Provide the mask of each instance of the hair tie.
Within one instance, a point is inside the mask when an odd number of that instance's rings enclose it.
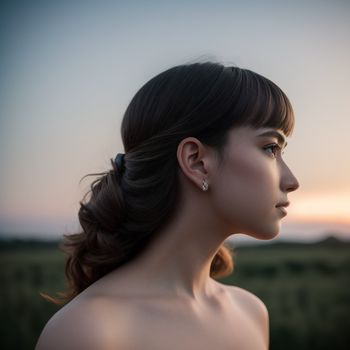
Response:
[[[123,153],[118,153],[117,156],[116,156],[114,161],[120,173],[121,172],[122,172],[124,168],[124,160],[125,154]]]

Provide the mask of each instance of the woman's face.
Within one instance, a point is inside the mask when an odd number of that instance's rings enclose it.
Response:
[[[288,193],[295,190],[299,187],[299,183],[282,158],[284,142],[273,135],[261,135],[268,131],[279,132],[285,140],[285,136],[282,131],[269,128],[254,129],[249,127],[239,127],[229,131],[228,141],[223,151],[223,159],[209,179],[210,189],[212,196],[214,210],[229,227],[232,233],[244,233],[260,239],[270,239],[276,236],[280,229],[280,221],[286,215],[276,205],[288,201]]]

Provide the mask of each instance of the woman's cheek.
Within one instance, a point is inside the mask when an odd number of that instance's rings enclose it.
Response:
[[[223,219],[230,221],[235,220],[245,225],[251,223],[252,219],[257,219],[266,214],[274,199],[274,189],[276,178],[274,172],[273,163],[267,159],[261,158],[261,154],[253,154],[249,157],[236,157],[228,162],[218,178],[214,195],[214,203]]]

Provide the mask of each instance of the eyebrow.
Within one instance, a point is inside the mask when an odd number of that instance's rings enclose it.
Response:
[[[269,130],[271,131],[267,131],[257,136],[260,136],[258,137],[268,136],[277,138],[278,142],[283,145],[285,145],[282,147],[286,147],[288,143],[285,140],[284,136],[280,133],[279,132],[274,130]]]

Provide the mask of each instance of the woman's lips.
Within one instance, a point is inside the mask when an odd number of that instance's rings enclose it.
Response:
[[[285,217],[287,215],[287,211],[285,207],[281,206],[277,207],[276,208],[280,210],[280,212],[284,214]]]

